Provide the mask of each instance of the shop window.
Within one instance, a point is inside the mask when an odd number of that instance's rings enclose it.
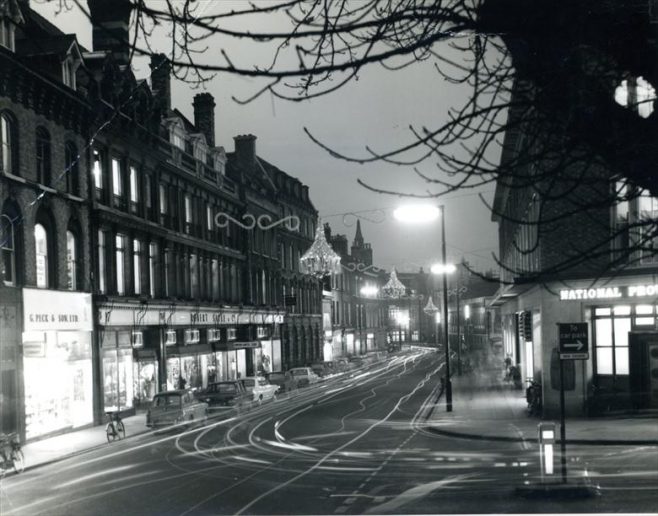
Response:
[[[77,148],[72,142],[67,142],[65,145],[65,166],[64,177],[67,192],[74,195],[80,195],[79,186],[79,161],[80,157],[78,154]]]
[[[125,294],[125,243],[126,237],[118,233],[115,238],[115,265],[116,287],[116,293],[120,295]]]
[[[66,235],[67,237],[67,286],[69,290],[78,290],[80,286],[79,283],[79,243],[77,238],[73,231],[68,230]]]
[[[103,200],[104,180],[104,168],[103,157],[101,151],[97,149],[93,149],[92,153],[93,163],[92,167],[92,171],[95,193],[95,198],[101,201]]]
[[[257,329],[257,338],[259,339],[268,337],[267,336],[267,328],[263,326],[258,326]]]
[[[620,376],[625,376],[629,374],[629,334],[633,328],[632,320],[638,313],[638,306],[619,305],[610,309],[595,308],[594,313],[595,361],[595,371],[597,375],[603,375],[615,377]],[[640,308],[640,312],[646,311],[646,308]],[[634,318],[636,325],[638,317]]]
[[[36,179],[38,183],[50,186],[51,184],[51,140],[48,131],[42,127],[38,127],[36,131],[36,145],[35,149],[36,165]]]
[[[134,294],[138,295],[141,294],[141,271],[142,251],[143,245],[141,241],[134,239],[133,242],[133,288]]]
[[[219,329],[209,329],[208,332],[208,341],[211,342],[216,342],[221,340],[221,330]]]
[[[133,374],[134,374],[133,365],[132,349],[129,347],[123,349],[121,342],[118,347],[112,347],[112,342],[103,342],[103,349],[102,363],[103,367],[103,376],[104,412],[119,411],[129,409],[133,407],[133,391],[134,387]],[[128,333],[128,345],[130,345],[130,336]]]
[[[236,328],[228,328],[227,331],[227,340],[236,340],[237,336],[237,332]]]
[[[16,121],[13,116],[7,112],[0,113],[0,163],[1,167],[0,172],[8,174],[18,175],[17,156],[18,155],[17,148],[18,142]]]

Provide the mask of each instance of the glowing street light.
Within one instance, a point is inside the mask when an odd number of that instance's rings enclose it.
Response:
[[[446,255],[445,216],[444,205],[436,206],[424,204],[416,204],[402,206],[394,210],[394,218],[402,222],[418,224],[432,222],[439,218],[441,219],[441,228],[442,260],[443,264],[447,264]],[[450,360],[448,326],[448,298],[447,277],[448,273],[442,273],[443,279],[443,311],[444,315],[445,363],[446,366],[445,375],[446,412],[452,412],[452,389],[450,371]]]
[[[360,290],[361,295],[367,297],[374,297],[378,295],[379,289],[377,286],[371,285],[364,285]]]
[[[394,210],[393,214],[395,219],[401,222],[417,224],[422,223],[427,223],[432,222],[438,219],[440,215],[440,211],[439,207],[432,205],[421,204],[419,205],[404,205]]]
[[[432,265],[430,269],[432,274],[439,275],[446,274],[450,274],[454,273],[457,269],[455,265],[451,263],[444,264],[442,263],[438,263]]]

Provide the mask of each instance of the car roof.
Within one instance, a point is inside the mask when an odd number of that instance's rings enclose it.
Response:
[[[188,392],[192,392],[190,390],[186,389],[180,389],[176,390],[171,390],[165,391],[158,393],[155,394],[155,396],[177,395],[181,395]]]

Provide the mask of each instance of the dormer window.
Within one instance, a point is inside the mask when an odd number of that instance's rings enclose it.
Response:
[[[193,144],[193,154],[195,159],[204,163],[206,162],[207,147],[205,139],[202,135],[192,135],[191,137]]]
[[[185,142],[185,132],[180,121],[176,120],[170,127],[170,143],[176,147],[184,151],[186,147]]]
[[[75,72],[76,66],[72,59],[67,57],[62,63],[62,79],[64,84],[72,89],[76,90],[76,81]]]
[[[0,18],[0,45],[12,51],[16,50],[15,49],[15,38],[14,25],[12,21],[8,18]]]

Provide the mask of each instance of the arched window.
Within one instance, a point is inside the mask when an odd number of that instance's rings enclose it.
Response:
[[[50,186],[51,184],[51,143],[50,136],[47,130],[42,127],[38,127],[36,131],[36,177],[38,183]]]
[[[0,113],[0,171],[5,173],[18,175],[17,156],[17,148],[18,142],[16,124],[14,119],[8,112]]]
[[[67,192],[76,195],[80,195],[79,188],[79,157],[77,147],[71,142],[67,142],[65,145],[65,183]]]
[[[79,253],[79,240],[74,229],[69,229],[66,234],[67,240],[67,288],[70,290],[78,290],[80,287]]]
[[[49,268],[49,245],[47,232],[45,228],[41,223],[37,223],[34,229],[36,260],[36,279],[37,287],[42,288],[48,288],[50,279]]]
[[[20,255],[20,233],[19,229],[20,217],[20,212],[11,201],[6,203],[0,216],[0,280],[7,286],[18,286],[20,274],[19,267],[21,262]]]

